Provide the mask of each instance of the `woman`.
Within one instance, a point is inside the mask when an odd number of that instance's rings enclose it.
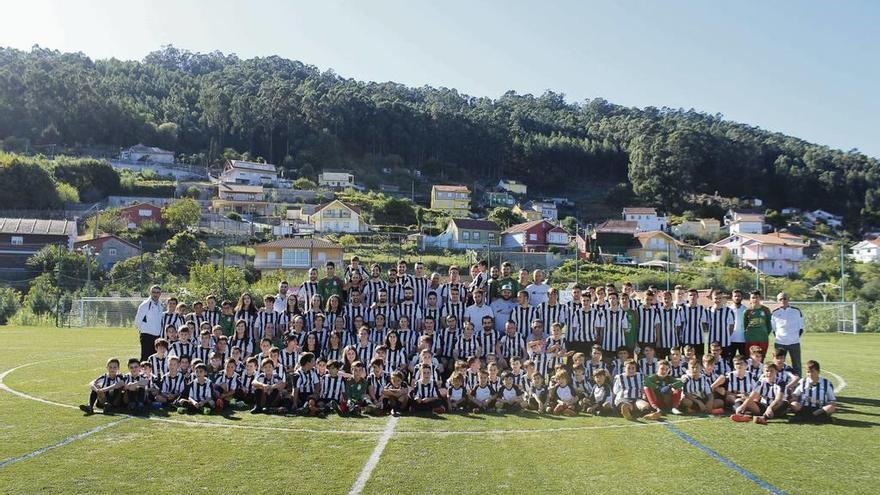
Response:
[[[246,324],[248,332],[251,332],[253,328],[253,324],[257,317],[258,311],[250,294],[245,292],[241,294],[236,306],[234,315],[235,321],[244,320]]]
[[[229,348],[239,348],[241,351],[241,360],[244,361],[252,355],[253,347],[253,343],[250,337],[246,321],[243,319],[238,319],[235,324],[233,337],[229,343]]]
[[[278,327],[276,330],[285,334],[289,332],[291,323],[292,323],[294,317],[301,314],[302,312],[299,306],[298,298],[294,297],[287,297],[285,309],[278,317]]]
[[[327,327],[331,329],[335,327],[335,321],[338,317],[342,317],[344,314],[344,307],[339,296],[334,294],[328,298],[324,311]]]

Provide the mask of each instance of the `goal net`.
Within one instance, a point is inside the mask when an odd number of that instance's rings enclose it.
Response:
[[[835,332],[853,334],[858,333],[858,308],[856,302],[827,302],[805,301],[792,301],[791,305],[800,309],[803,315],[806,331],[815,332]]]
[[[77,327],[132,327],[139,304],[143,301],[145,297],[84,297],[74,300],[66,319],[66,326]]]

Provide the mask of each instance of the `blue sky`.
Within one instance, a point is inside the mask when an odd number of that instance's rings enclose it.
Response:
[[[35,44],[65,51],[81,51],[94,58],[138,59],[165,44],[196,51],[222,50],[244,57],[275,55],[298,60],[357,79],[450,87],[472,95],[497,97],[508,90],[538,95],[547,89],[565,93],[570,101],[601,97],[621,105],[692,108],[846,150],[854,148],[880,158],[880,28],[880,2],[758,1],[718,2],[692,1],[607,1],[505,2],[445,0],[441,2],[398,1],[294,2],[254,1],[31,1],[5,5],[0,45],[26,49]]]

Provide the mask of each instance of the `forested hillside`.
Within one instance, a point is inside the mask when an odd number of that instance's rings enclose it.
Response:
[[[199,54],[167,47],[148,55],[143,61],[92,60],[84,55],[35,48],[29,52],[0,48],[0,139],[35,143],[88,144],[126,146],[141,142],[166,147],[210,162],[228,147],[279,164],[292,171],[359,166],[419,168],[428,174],[462,182],[503,176],[517,178],[548,192],[571,187],[572,183],[628,182],[640,201],[680,212],[688,193],[717,191],[724,196],[758,196],[770,206],[820,207],[847,215],[848,220],[877,221],[880,216],[880,168],[877,160],[856,152],[843,152],[691,110],[622,107],[600,99],[569,103],[561,94],[550,92],[538,96],[507,93],[496,99],[472,97],[447,88],[411,88],[399,84],[362,82],[279,57],[244,59],[220,53]],[[614,189],[627,194],[627,186]]]

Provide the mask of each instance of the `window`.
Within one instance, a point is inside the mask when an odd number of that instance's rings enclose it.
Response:
[[[11,244],[14,245],[23,245],[23,237],[21,236],[12,236],[11,239]]]
[[[529,236],[529,240],[532,241],[537,241],[537,234],[533,233],[530,233]]]
[[[322,251],[318,253],[318,259],[319,265],[323,265],[326,261],[327,260],[327,256],[325,252]]]
[[[286,248],[282,250],[282,267],[308,267],[310,263],[309,249],[300,249]]]
[[[462,239],[465,240],[470,240],[470,232],[468,231],[462,231]]]
[[[473,232],[473,239],[475,240],[479,240],[481,237],[481,233],[477,231],[478,232]]]
[[[139,209],[138,213],[140,217],[151,217],[152,215],[152,211],[148,209]]]
[[[275,251],[268,251],[267,254],[267,260],[273,262],[277,260],[277,252]]]
[[[488,234],[488,238],[491,240],[494,240],[495,238],[495,234],[493,232],[489,232]]]
[[[111,256],[116,256],[117,254],[117,248],[111,247],[109,248],[108,249],[108,255]]]

